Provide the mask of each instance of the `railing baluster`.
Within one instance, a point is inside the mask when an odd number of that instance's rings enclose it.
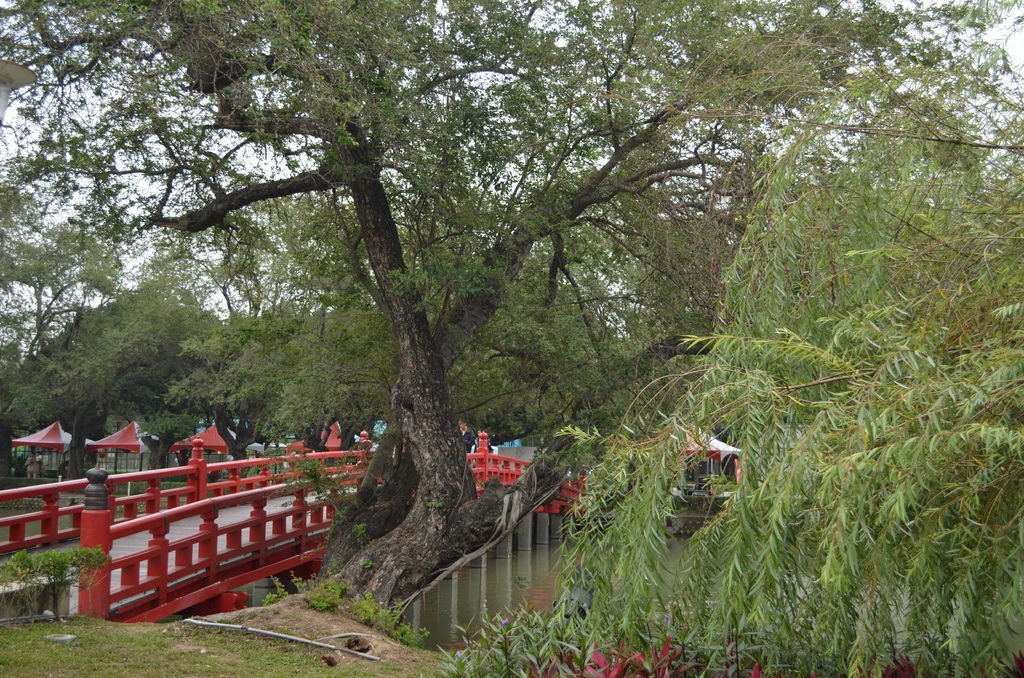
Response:
[[[216,580],[217,558],[217,526],[216,519],[219,511],[215,505],[211,505],[202,515],[202,522],[199,528],[200,538],[198,551],[199,561],[207,570],[207,580],[212,583]]]
[[[265,495],[252,500],[251,507],[250,518],[256,523],[249,527],[248,539],[251,544],[256,544],[260,545],[259,554],[259,565],[263,565],[265,557],[265,549],[263,545],[266,538],[266,531],[267,515],[265,510],[267,499]]]
[[[147,480],[147,486],[145,502],[145,512],[148,514],[155,514],[161,510],[161,484],[159,478],[151,478]]]
[[[41,521],[40,533],[47,537],[47,543],[52,544],[58,543],[59,521],[59,508],[58,501],[59,497],[56,491],[46,493],[43,497],[44,502],[43,511],[46,515]]]
[[[236,465],[230,470],[229,475],[229,479],[232,483],[231,493],[237,493],[241,491],[241,479],[239,469]]]
[[[159,599],[162,604],[167,601],[168,567],[168,548],[169,542],[166,536],[169,531],[169,524],[166,518],[150,528],[151,538],[148,543],[148,548],[156,548],[158,552],[148,557],[146,570],[148,582],[156,583]],[[122,584],[124,584],[124,576],[122,572]]]
[[[16,543],[24,541],[25,537],[25,530],[26,524],[23,522],[19,522],[9,526],[8,541],[12,543]]]
[[[301,529],[306,523],[306,514],[305,510],[307,503],[305,489],[294,492],[295,501],[293,503],[293,507],[301,508],[303,510],[294,514],[292,517],[292,529]]]

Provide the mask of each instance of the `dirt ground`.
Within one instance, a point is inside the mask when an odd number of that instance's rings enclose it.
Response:
[[[382,674],[401,669],[393,675],[438,675],[439,654],[405,646],[385,636],[379,631],[363,624],[341,613],[318,612],[309,608],[304,602],[302,596],[290,596],[281,602],[271,605],[203,617],[207,621],[239,625],[282,633],[336,645],[379,657],[381,661],[378,665]],[[357,663],[371,665],[368,661],[343,652],[334,652],[324,649],[321,654],[333,658],[339,665]],[[332,635],[355,633],[359,636],[329,639]]]

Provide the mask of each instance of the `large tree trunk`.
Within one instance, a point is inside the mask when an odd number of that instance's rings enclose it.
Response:
[[[68,463],[67,474],[61,474],[64,480],[83,478],[86,470],[96,465],[97,453],[93,451],[86,452],[85,448],[86,438],[92,438],[97,439],[102,438],[107,415],[106,406],[98,411],[78,411],[71,418],[61,417],[61,424],[65,431],[71,434],[72,438],[68,451],[62,458]]]
[[[348,582],[356,594],[371,593],[378,601],[388,602],[415,592],[447,565],[494,537],[497,525],[509,530],[527,509],[542,487],[549,497],[561,485],[561,473],[537,483],[537,472],[515,492],[516,497],[530,494],[527,501],[514,502],[510,513],[504,489],[493,486],[479,501],[452,411],[447,372],[452,346],[438,346],[419,295],[407,285],[395,285],[395,277],[406,270],[399,236],[377,169],[361,152],[352,151],[355,176],[350,185],[374,276],[390,322],[397,355],[399,379],[392,392],[391,403],[402,442],[396,468],[378,498],[353,512],[332,532],[325,556],[325,576],[338,576]],[[364,546],[359,533],[373,541]]]
[[[252,423],[243,417],[239,416],[236,422],[226,408],[218,407],[214,410],[214,421],[217,431],[225,442],[228,456],[234,460],[241,460],[247,458],[247,446],[253,442],[255,437],[255,431]]]
[[[462,502],[476,493],[461,443],[456,433],[443,358],[431,334],[428,319],[416,293],[396,286],[394,276],[405,270],[399,237],[377,169],[360,156],[355,164],[357,172],[351,186],[358,218],[363,229],[371,264],[388,313],[399,362],[399,379],[392,392],[391,403],[402,442],[402,452],[395,478],[398,484],[370,509],[375,533],[385,527],[406,509],[403,522],[360,553],[352,553],[353,525],[361,523],[356,517],[349,525],[334,531],[325,560],[344,562],[340,574],[359,592],[370,592],[380,601],[389,601],[398,593],[415,587],[438,566],[437,552],[442,549],[452,517]],[[410,497],[412,475],[419,479]]]
[[[12,470],[12,451],[11,442],[13,435],[13,430],[8,422],[0,421],[0,476],[8,476],[13,475]]]

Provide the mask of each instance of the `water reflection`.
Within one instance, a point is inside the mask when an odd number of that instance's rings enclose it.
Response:
[[[480,567],[463,567],[455,577],[446,579],[415,602],[405,616],[415,627],[428,630],[427,648],[447,648],[460,644],[463,636],[458,627],[466,628],[466,635],[472,635],[486,618],[525,605],[544,611],[550,610],[557,594],[559,544],[536,545],[532,551],[513,551],[510,558],[497,558],[490,554]]]

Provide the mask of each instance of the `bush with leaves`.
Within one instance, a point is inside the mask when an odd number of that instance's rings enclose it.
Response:
[[[423,647],[426,634],[426,630],[417,630],[402,621],[399,610],[389,608],[377,602],[369,593],[362,598],[356,599],[350,604],[350,610],[357,620],[364,624],[378,629],[403,644],[414,647]]]
[[[54,613],[58,613],[60,598],[68,592],[73,584],[79,581],[87,581],[109,562],[109,557],[101,549],[76,547],[71,549],[34,552],[18,551],[9,559],[0,564],[0,582],[7,582],[18,586],[30,597],[33,588],[41,586],[46,597],[46,602]],[[25,599],[25,608],[30,614],[31,601]]]
[[[335,580],[325,580],[309,588],[305,594],[305,602],[310,608],[322,612],[337,612],[344,601],[349,589],[346,583]]]

